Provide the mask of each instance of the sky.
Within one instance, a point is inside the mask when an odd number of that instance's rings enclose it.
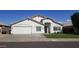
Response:
[[[21,20],[26,18],[29,17],[33,16],[34,15],[38,15],[38,14],[46,16],[51,18],[55,20],[53,21],[56,21],[62,23],[68,20],[70,20],[70,16],[74,14],[75,12],[79,12],[79,10],[0,10],[0,22],[4,23],[8,25],[9,25],[17,21],[17,20]]]

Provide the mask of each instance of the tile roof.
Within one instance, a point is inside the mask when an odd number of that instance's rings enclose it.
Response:
[[[32,19],[34,17],[39,16],[45,18],[41,20],[47,19],[51,20],[56,23],[60,25],[63,25],[59,23],[54,21],[54,20],[46,16],[40,15],[35,15],[33,16],[19,21],[17,21],[10,25],[13,25],[19,22],[26,20],[26,19],[31,20],[42,25],[45,25],[41,22],[39,22]]]

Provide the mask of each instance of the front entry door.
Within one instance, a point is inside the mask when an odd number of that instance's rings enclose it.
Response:
[[[45,25],[44,29],[45,33],[50,33],[50,28],[51,24],[49,23],[45,23]]]
[[[46,25],[44,29],[45,33],[49,32],[47,31],[47,27]]]
[[[45,33],[50,33],[50,27],[46,26],[45,27],[44,29]]]

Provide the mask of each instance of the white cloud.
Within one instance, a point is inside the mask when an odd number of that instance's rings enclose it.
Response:
[[[69,19],[65,20],[68,21],[72,21]]]

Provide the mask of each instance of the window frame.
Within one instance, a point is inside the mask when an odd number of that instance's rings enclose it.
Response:
[[[61,30],[61,27],[57,26],[54,26],[53,29],[54,31],[58,31]]]
[[[36,26],[36,30],[37,32],[41,31],[41,26]]]

